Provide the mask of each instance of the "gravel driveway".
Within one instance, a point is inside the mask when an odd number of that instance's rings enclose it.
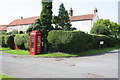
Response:
[[[2,70],[0,70],[2,74],[18,78],[118,78],[118,50],[114,50],[106,53],[102,55],[92,56],[80,57],[62,58],[42,58],[38,57],[24,56],[16,56],[12,54],[0,53],[0,59],[2,63],[0,66],[2,66]]]

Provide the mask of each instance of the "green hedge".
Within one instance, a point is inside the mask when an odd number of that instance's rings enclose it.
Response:
[[[6,46],[12,48],[10,49],[14,49],[14,35],[6,35],[5,38],[5,42]]]
[[[66,31],[56,30],[52,30],[54,31],[50,31],[48,35],[48,36],[47,40],[48,38],[49,47],[49,51],[65,52],[70,53],[75,53],[84,52],[86,50],[94,49],[98,49],[99,47],[99,45],[100,41],[104,41],[104,45],[102,46],[103,48],[108,47],[114,46],[115,40],[115,39],[107,37],[109,36],[97,35],[93,35],[85,34],[84,32],[78,31]]]
[[[27,34],[16,34],[15,38],[14,39],[15,45],[17,45],[19,49],[29,49],[29,35]]]
[[[120,48],[120,38],[117,38],[117,42],[116,47]]]
[[[5,42],[5,38],[4,40],[5,36],[6,35],[0,35],[0,46],[2,47],[6,47]]]

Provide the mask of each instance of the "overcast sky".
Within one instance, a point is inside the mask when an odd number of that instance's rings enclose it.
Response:
[[[118,22],[118,1],[120,0],[53,0],[53,15],[58,15],[59,7],[59,6],[63,1],[66,10],[69,10],[71,6],[73,9],[73,14],[74,16],[86,14],[90,14],[93,13],[95,6],[98,10],[98,14],[99,18],[108,19],[109,19],[114,22]],[[20,19],[20,17],[26,18],[29,17],[39,16],[42,9],[42,7],[41,0],[0,0],[0,25],[7,25],[15,19]]]

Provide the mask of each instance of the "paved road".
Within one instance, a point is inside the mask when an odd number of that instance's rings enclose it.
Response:
[[[94,56],[80,57],[74,58],[76,57],[68,58],[45,58],[26,56],[16,56],[12,54],[0,53],[1,56],[2,54],[2,57],[0,57],[1,62],[2,60],[2,65],[0,63],[0,66],[2,66],[2,70],[2,74],[7,75],[18,78],[118,78],[118,50],[113,50],[115,51],[112,51],[103,55]]]

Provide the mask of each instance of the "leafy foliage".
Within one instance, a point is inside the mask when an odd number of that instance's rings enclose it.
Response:
[[[29,33],[34,30],[42,30],[41,23],[40,24],[40,19],[36,19],[34,24],[33,24],[30,26],[29,27],[27,30],[27,33]]]
[[[0,35],[6,35],[7,34],[6,31],[0,31]]]
[[[110,31],[112,36],[113,35],[115,37],[119,37],[120,39],[120,25],[116,24],[118,23],[111,22],[110,24],[111,24],[108,28]]]
[[[14,35],[6,35],[5,38],[5,42],[6,46],[12,48],[10,49],[14,49]]]
[[[53,20],[53,24],[55,24],[55,29],[58,30],[76,30],[76,28],[72,28],[71,26],[72,26],[70,22],[69,17],[67,10],[66,11],[63,3],[62,3],[59,8],[59,12],[58,16],[54,16],[52,22]]]
[[[27,34],[17,34],[14,39],[15,45],[17,45],[19,49],[27,49],[28,51],[29,47],[29,35]]]
[[[99,47],[99,45],[100,41],[104,41],[104,45],[102,46],[103,48],[108,47],[115,46],[115,42],[116,42],[114,38],[111,38],[107,36],[102,35],[98,36],[99,35],[93,35],[85,34],[84,32],[78,31],[68,31],[56,30],[58,31],[52,30],[54,31],[50,31],[47,40],[48,38],[49,46],[49,51],[63,52],[72,53],[79,53],[87,50],[94,49],[98,49]]]
[[[18,34],[18,30],[14,29],[12,32],[12,35],[17,34]]]
[[[52,2],[44,2],[44,0],[42,0],[42,11],[40,16],[40,20],[42,28],[43,40],[43,51],[46,52],[47,51],[47,47],[48,45],[47,46],[48,41],[47,40],[48,32],[54,28],[51,26],[52,22]]]
[[[1,35],[0,38],[0,46],[2,47],[6,47],[5,42],[5,35]]]
[[[110,33],[107,27],[103,25],[94,25],[93,28],[92,28],[90,33],[95,34],[110,35]]]
[[[113,37],[119,37],[120,35],[120,25],[116,24],[118,23],[110,22],[110,20],[108,19],[104,19],[106,20],[100,19],[95,23],[94,24],[93,28],[92,28],[90,33],[93,34],[101,34]]]
[[[42,10],[40,18],[41,26],[42,24],[42,30],[51,30],[52,28],[51,23],[52,25],[51,19],[52,21],[52,2],[44,2],[44,0],[42,2]]]
[[[19,34],[23,34],[23,31],[19,31]]]

